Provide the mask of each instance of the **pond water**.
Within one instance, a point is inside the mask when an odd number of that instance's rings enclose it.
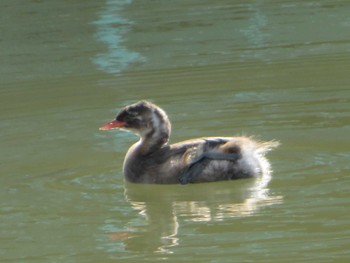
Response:
[[[191,0],[167,1],[117,0],[95,1],[19,1],[2,0],[0,4],[0,74],[0,156],[1,173],[0,178],[0,262],[120,262],[162,261],[177,262],[343,262],[350,260],[350,166],[349,162],[350,104],[350,4],[345,1],[267,1]],[[113,117],[120,107],[140,99],[148,99],[158,104],[168,112],[173,128],[171,143],[194,137],[246,135],[265,140],[279,139],[281,146],[268,155],[273,173],[257,179],[192,185],[132,185],[124,182],[121,167],[126,150],[137,138],[131,133],[98,131],[98,127]]]

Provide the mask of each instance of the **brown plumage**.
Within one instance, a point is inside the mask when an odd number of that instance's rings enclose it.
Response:
[[[169,145],[167,143],[170,136],[171,126],[166,114],[161,108],[147,101],[140,101],[136,103],[126,106],[117,114],[116,119],[106,124],[99,129],[103,130],[107,130],[119,128],[130,130],[134,132],[140,136],[140,140],[130,147],[125,157],[123,168],[125,180],[136,183],[146,183],[165,184],[209,182],[254,177],[256,177],[268,170],[269,166],[264,154],[279,144],[276,141],[264,142],[263,143],[255,141],[247,137],[216,137],[198,138]]]

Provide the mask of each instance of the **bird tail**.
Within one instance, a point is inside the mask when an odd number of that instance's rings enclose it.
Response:
[[[264,154],[272,150],[280,145],[280,142],[275,140],[271,140],[271,141],[264,142],[260,142],[258,146],[257,147],[257,152],[261,154]]]

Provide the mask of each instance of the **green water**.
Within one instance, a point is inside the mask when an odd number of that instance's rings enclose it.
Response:
[[[196,0],[182,1],[17,1],[3,0],[0,4],[0,130],[0,262],[153,262],[159,261],[180,262],[347,262],[350,258],[350,167],[349,163],[350,83],[350,4],[343,1],[202,1]],[[119,107],[141,99],[148,99],[158,104],[168,112],[173,127],[171,143],[194,137],[244,135],[255,136],[263,140],[277,139],[282,145],[268,156],[273,169],[271,176],[258,179],[182,186],[134,185],[125,183],[120,169],[128,147],[138,138],[129,133],[97,131],[99,126],[112,118]]]

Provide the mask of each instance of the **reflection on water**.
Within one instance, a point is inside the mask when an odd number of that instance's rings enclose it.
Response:
[[[248,27],[241,30],[243,34],[244,34],[248,41],[248,47],[252,49],[262,49],[267,46],[266,41],[269,34],[264,29],[267,25],[267,18],[262,10],[261,1],[260,1],[248,6],[248,8],[251,14]],[[251,52],[243,52],[241,56],[242,59],[253,58],[260,58],[261,54],[255,52]]]
[[[329,5],[325,4],[320,1],[290,1],[277,3],[272,7],[267,7],[265,1],[261,0],[257,0],[247,6],[247,26],[242,26],[241,32],[247,40],[246,46],[240,56],[243,61],[247,60],[256,59],[269,63],[278,60],[328,53],[348,52],[348,41],[344,39],[344,32],[348,32],[350,23],[348,12],[348,6],[342,7],[341,2],[336,5]],[[338,23],[333,20],[337,19]]]
[[[107,224],[101,228],[110,234],[110,241],[99,247],[107,252],[113,246],[112,252],[119,251],[132,251],[134,247],[140,249],[140,242],[147,242],[147,250],[150,251],[168,254],[174,253],[172,249],[180,244],[181,240],[178,234],[182,226],[190,222],[197,224],[212,222],[223,222],[232,218],[252,216],[264,207],[282,202],[283,197],[271,194],[268,185],[271,179],[271,173],[269,163],[265,159],[264,166],[264,173],[261,177],[254,179],[243,180],[182,186],[152,185],[143,185],[125,184],[125,198],[132,208],[138,214],[132,222],[128,222],[122,230],[113,225]],[[150,236],[153,240],[149,240]]]
[[[98,54],[94,57],[93,61],[100,69],[112,74],[120,73],[122,71],[126,69],[129,64],[143,60],[140,55],[127,49],[123,44],[123,38],[132,23],[131,21],[120,16],[120,12],[126,4],[127,6],[133,1],[129,0],[107,0],[106,4],[97,21],[93,22],[97,28],[97,32],[95,35],[99,41],[105,44],[107,48],[106,52]]]

